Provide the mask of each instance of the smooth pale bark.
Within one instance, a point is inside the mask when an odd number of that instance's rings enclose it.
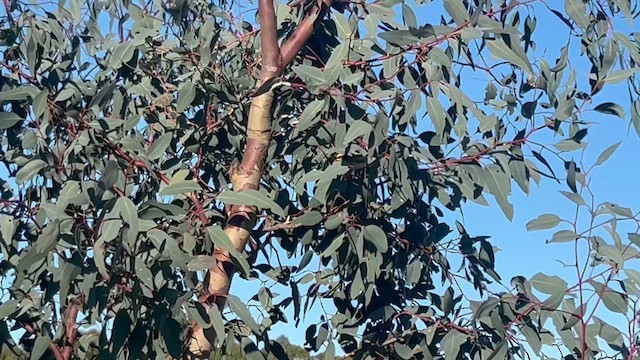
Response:
[[[329,8],[330,0],[320,1],[305,18],[280,50],[278,44],[276,19],[273,0],[259,0],[259,18],[261,26],[260,34],[262,54],[260,78],[255,88],[268,80],[280,76],[283,70],[295,57],[312,34],[316,20],[322,18]],[[241,163],[231,168],[230,175],[233,191],[241,191],[245,189],[258,189],[269,145],[271,140],[272,106],[274,99],[274,91],[268,91],[252,99],[247,125],[247,142]],[[216,266],[209,271],[208,293],[215,296],[215,302],[220,312],[224,308],[235,270],[228,252],[217,248],[215,255],[217,261]],[[225,231],[237,251],[242,251],[250,238],[257,216],[255,208],[247,206],[230,206],[227,210],[228,221]],[[211,350],[214,333],[210,329],[206,330],[196,324],[193,328],[189,349],[191,355],[197,357],[207,357]]]

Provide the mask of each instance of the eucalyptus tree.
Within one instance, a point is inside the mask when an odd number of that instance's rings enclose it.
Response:
[[[628,0],[503,1],[299,0],[292,3],[188,0],[171,1],[95,0],[35,4],[5,0],[1,32],[0,157],[4,166],[0,192],[0,240],[3,296],[0,308],[0,339],[17,354],[37,358],[199,358],[240,343],[244,357],[288,357],[270,330],[282,321],[296,326],[325,303],[336,309],[305,328],[307,350],[352,358],[493,359],[543,356],[550,348],[567,359],[617,357],[631,358],[638,354],[634,320],[640,273],[621,268],[637,256],[638,234],[622,241],[613,227],[614,244],[576,228],[556,232],[551,241],[592,244],[593,261],[584,268],[604,267],[603,273],[583,273],[575,287],[556,276],[514,277],[501,293],[489,289],[505,282],[495,270],[495,252],[488,236],[471,235],[461,223],[448,221],[447,215],[471,202],[499,207],[510,220],[515,210],[509,199],[513,184],[527,194],[532,184],[566,183],[568,200],[588,207],[581,194],[588,188],[586,165],[572,160],[585,146],[592,112],[624,118],[640,133],[639,81],[634,76],[640,62],[640,36],[632,31],[639,3]],[[636,219],[630,209],[607,204],[589,207],[592,217],[607,216],[607,222]],[[591,313],[600,304],[629,320],[629,331],[622,331]],[[255,285],[256,294],[246,302],[230,291],[233,274]],[[544,18],[566,46],[548,50],[551,39],[536,34],[537,23]],[[548,213],[529,223],[529,230],[553,228],[563,220]],[[605,89],[625,87],[624,107]],[[460,284],[468,284],[481,301],[470,300]],[[601,164],[617,149],[613,144],[596,161]]]

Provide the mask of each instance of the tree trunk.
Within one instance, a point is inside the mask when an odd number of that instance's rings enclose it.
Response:
[[[320,0],[285,43],[281,50],[278,44],[276,19],[273,0],[259,0],[258,14],[261,26],[260,34],[262,55],[260,76],[256,88],[270,79],[280,76],[283,70],[296,56],[312,34],[317,19],[321,19],[330,7],[331,0]],[[274,99],[274,92],[270,90],[257,96],[252,101],[247,122],[247,142],[241,163],[231,168],[230,175],[233,191],[241,191],[245,189],[258,189],[271,138],[272,106]],[[228,222],[224,230],[238,252],[243,251],[250,237],[257,218],[256,209],[251,206],[228,206],[227,215]],[[224,308],[235,270],[228,251],[216,249],[215,256],[217,261],[216,266],[209,271],[208,293],[214,295],[216,305],[221,312]],[[213,339],[201,326],[195,324],[188,351],[195,357],[207,357],[211,351]]]

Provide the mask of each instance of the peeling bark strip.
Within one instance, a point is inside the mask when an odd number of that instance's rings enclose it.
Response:
[[[260,34],[262,55],[260,77],[255,89],[270,79],[280,76],[284,68],[295,58],[312,34],[317,20],[322,18],[330,8],[331,0],[320,0],[302,21],[288,40],[283,45],[281,50],[278,45],[277,26],[273,0],[259,0],[258,14],[261,26]],[[248,118],[247,131],[247,144],[241,163],[231,169],[230,176],[234,191],[258,188],[271,138],[271,126],[272,118],[271,109],[274,99],[274,94],[272,90],[255,97],[252,101]],[[250,237],[257,217],[255,208],[244,206],[232,206],[227,209],[228,221],[225,231],[237,251],[242,251]],[[216,266],[209,271],[209,281],[208,288],[209,294],[216,296],[216,304],[220,311],[224,308],[233,275],[235,270],[228,252],[217,249],[215,255],[217,261]],[[212,347],[212,332],[195,324],[189,346],[190,355],[197,357],[208,357]]]

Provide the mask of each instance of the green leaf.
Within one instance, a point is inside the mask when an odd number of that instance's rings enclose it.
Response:
[[[196,86],[191,81],[187,81],[182,87],[179,92],[178,97],[176,108],[176,112],[180,113],[184,112],[191,104],[194,100],[196,96]]]
[[[458,26],[462,26],[466,23],[468,15],[467,9],[465,7],[463,1],[453,0],[445,0],[443,4],[446,11],[453,19]]]
[[[618,142],[618,143],[611,145],[600,154],[596,162],[596,165],[601,165],[608,160],[621,144],[621,142]]]
[[[404,344],[400,343],[395,343],[394,346],[395,351],[398,356],[403,359],[412,359],[413,357],[413,352],[412,348]]]
[[[418,37],[413,35],[409,30],[392,30],[378,33],[378,37],[391,44],[398,46],[404,46],[413,44],[420,41]]]
[[[152,290],[155,288],[153,280],[154,278],[152,273],[148,267],[145,262],[140,259],[136,259],[135,264],[135,273],[139,280],[147,287]]]
[[[322,70],[317,67],[312,66],[308,65],[297,65],[292,68],[293,72],[304,81],[305,84],[309,86],[323,85],[326,81],[326,75],[324,75]]]
[[[571,190],[575,193],[578,193],[576,183],[576,163],[572,160],[569,164],[567,171],[567,184]]]
[[[294,224],[299,224],[302,226],[314,226],[322,221],[323,217],[322,213],[316,210],[312,210],[307,212],[301,216],[300,216],[296,218],[291,222]]]
[[[517,55],[504,41],[500,39],[494,40],[488,40],[487,43],[489,49],[492,54],[498,58],[503,59],[516,66],[533,74],[534,73],[531,65],[528,59],[524,58],[524,59]],[[519,46],[518,43],[512,44],[512,46]]]
[[[38,335],[33,345],[30,356],[30,360],[37,360],[42,359],[44,355],[48,349],[52,339],[48,336]]]
[[[0,130],[2,129],[6,129],[10,128],[14,126],[19,122],[24,120],[24,118],[20,117],[20,116],[13,112],[0,112]]]
[[[16,222],[13,216],[2,214],[0,214],[0,239],[3,240],[5,244],[11,244],[16,228]]]
[[[191,261],[188,262],[187,267],[190,271],[196,271],[207,270],[211,269],[215,266],[216,262],[215,257],[208,255],[199,255],[194,257]]]
[[[570,230],[563,230],[556,232],[552,237],[552,239],[547,241],[547,243],[555,243],[570,242],[575,240],[578,236],[576,233]]]
[[[343,145],[346,146],[350,144],[354,140],[359,137],[370,134],[373,128],[372,128],[371,124],[361,120],[357,120],[351,124],[345,136],[343,141]],[[368,142],[365,136],[365,142]]]
[[[200,185],[194,181],[190,180],[180,180],[175,182],[173,181],[177,179],[172,179],[171,183],[160,190],[159,195],[164,196],[183,194],[196,191],[200,191],[202,189]]]
[[[43,169],[47,166],[47,163],[41,159],[36,158],[31,160],[24,166],[18,170],[15,177],[15,181],[19,184],[23,184],[30,180]]]
[[[506,217],[511,221],[513,217],[513,206],[508,201],[508,197],[511,191],[510,180],[506,174],[502,170],[499,165],[491,164],[485,167],[485,180],[491,194],[493,194]]]
[[[627,295],[616,291],[612,289],[605,284],[602,284],[593,280],[589,280],[589,283],[594,289],[603,302],[606,308],[611,311],[617,313],[626,314],[628,310],[628,302]]]
[[[139,233],[139,221],[137,209],[134,203],[127,197],[119,197],[116,203],[116,208],[118,208],[123,221],[129,225],[129,227],[127,230],[127,242],[129,246],[134,247],[136,242],[137,237]]]
[[[438,100],[438,99],[430,95],[427,99],[427,112],[434,126],[436,134],[443,137],[446,124],[446,113],[444,108]]]
[[[260,334],[260,329],[258,325],[244,303],[237,297],[233,295],[227,295],[227,302],[231,310],[256,334]]]
[[[226,334],[225,330],[224,321],[222,317],[221,310],[216,306],[212,306],[208,312],[211,322],[213,328],[216,333],[217,337],[216,336],[216,341],[220,342],[220,339],[226,339]]]
[[[254,206],[260,209],[269,209],[275,214],[284,217],[286,216],[285,212],[279,205],[264,194],[257,190],[249,189],[245,189],[239,192],[231,191],[224,191],[219,194],[216,199],[228,205],[237,205]]]
[[[300,116],[300,120],[297,126],[298,131],[303,131],[315,125],[319,119],[323,109],[325,105],[325,100],[324,99],[320,100],[315,100],[309,103],[305,108]]]
[[[635,68],[620,70],[612,73],[604,78],[604,82],[607,83],[614,84],[627,80],[638,71],[640,70],[640,68],[636,67],[633,67]]]
[[[557,215],[553,214],[543,214],[537,218],[527,223],[526,227],[527,231],[531,231],[549,229],[554,227],[558,225],[561,221],[561,220]]]
[[[387,252],[388,248],[388,244],[387,237],[386,233],[379,227],[375,225],[367,225],[364,229],[364,235],[365,239],[373,244],[376,248],[378,252],[383,253]]]
[[[447,332],[447,333],[442,339],[441,341],[445,359],[456,359],[460,351],[461,346],[467,341],[468,336],[456,330],[452,329]]]
[[[129,62],[132,58],[135,52],[137,45],[133,40],[121,43],[114,48],[110,58],[109,65],[113,68],[118,69],[125,63]]]
[[[27,100],[29,97],[34,98],[37,94],[41,92],[37,87],[29,85],[23,85],[18,87],[17,87],[0,91],[0,101],[20,101]]]
[[[564,294],[568,288],[568,284],[563,279],[556,275],[550,276],[542,273],[538,273],[530,279],[531,285],[536,289],[541,292],[546,294],[553,295]]]
[[[217,225],[207,228],[207,233],[209,237],[216,247],[228,251],[232,258],[241,268],[243,274],[248,275],[250,271],[250,267],[246,259],[239,251],[235,249],[234,245],[231,240],[225,232],[220,226]]]
[[[633,125],[637,135],[640,136],[640,100],[635,100],[632,105],[631,108],[631,122]]]
[[[617,116],[621,118],[625,118],[625,112],[623,108],[619,105],[615,103],[610,102],[606,102],[601,104],[600,104],[594,108],[595,111],[603,113]]]
[[[5,319],[16,312],[20,310],[20,302],[15,299],[10,299],[6,301],[5,301],[1,304],[0,305],[0,321],[5,321]]]
[[[586,14],[585,15],[586,7],[582,0],[565,0],[565,9],[570,18],[575,21],[576,24],[582,29],[586,29],[590,22]]]
[[[634,233],[629,233],[627,234],[629,241],[630,241],[637,246],[640,247],[640,234]]]
[[[161,158],[165,153],[170,144],[173,137],[173,133],[167,132],[155,140],[149,149],[148,156],[147,156],[149,160],[156,160]]]
[[[584,199],[583,199],[581,195],[574,193],[565,191],[561,191],[559,192],[577,205],[582,206],[586,206],[586,203]]]

